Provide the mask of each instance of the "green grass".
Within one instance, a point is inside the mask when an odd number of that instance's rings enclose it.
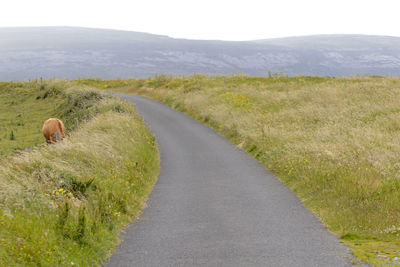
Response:
[[[148,96],[186,113],[214,128],[252,155],[294,191],[302,200],[305,206],[314,212],[328,228],[350,246],[357,257],[374,265],[395,264],[395,257],[400,257],[400,163],[400,78],[382,77],[358,77],[340,78],[318,77],[285,77],[277,75],[269,77],[252,77],[241,75],[209,77],[201,74],[188,77],[177,77],[159,76],[149,79],[104,81],[92,79],[77,82],[103,89]]]
[[[57,87],[56,83],[46,86],[42,86],[38,80],[30,83],[12,83],[0,82],[0,156],[7,154],[13,151],[19,150],[34,146],[43,143],[43,136],[41,131],[43,123],[46,119],[57,115],[57,107],[63,101],[56,88],[51,94],[47,93]]]
[[[34,145],[40,142],[39,138],[28,141],[18,134],[25,131],[27,136],[29,131],[21,128],[15,135],[19,146],[10,146],[0,160],[0,266],[92,266],[102,264],[111,254],[119,242],[118,236],[122,228],[138,216],[156,180],[159,168],[159,159],[155,140],[132,106],[113,97],[62,81],[46,81],[47,86],[57,82],[57,92],[43,99],[36,99],[39,93],[49,90],[26,83],[17,88],[25,94],[13,94],[15,89],[9,84],[2,83],[2,90],[6,90],[20,104],[18,109],[37,113],[31,121],[34,134],[49,115],[59,115],[65,121],[69,135],[64,141],[55,145]],[[35,109],[40,106],[35,101],[50,104],[42,113]],[[20,149],[25,145],[34,146],[31,150],[20,150],[16,153],[11,153],[15,148]],[[8,118],[14,118],[10,110]]]

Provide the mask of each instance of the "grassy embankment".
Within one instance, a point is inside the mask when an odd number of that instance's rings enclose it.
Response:
[[[226,136],[236,144],[250,153],[276,175],[302,199],[305,205],[315,213],[331,231],[340,236],[342,241],[350,246],[357,257],[375,265],[387,263],[394,264],[400,255],[400,116],[400,78],[378,77],[330,78],[306,77],[272,77],[266,78],[237,75],[229,77],[211,77],[197,75],[189,77],[156,77],[151,79],[102,81],[93,79],[78,81],[80,83],[120,92],[140,94],[156,99],[184,112],[209,125]]]
[[[55,80],[42,83],[36,81],[28,83],[0,83],[0,184],[0,266],[93,266],[102,263],[112,252],[119,241],[118,235],[123,227],[140,213],[158,175],[159,161],[155,140],[133,107],[113,97],[88,89],[83,90],[69,82]],[[69,136],[62,142],[55,145],[45,145],[41,130],[44,120],[50,117],[60,117],[65,122]],[[34,146],[32,149],[19,150],[28,146]]]

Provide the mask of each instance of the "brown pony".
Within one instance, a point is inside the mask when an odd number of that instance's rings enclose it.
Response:
[[[57,133],[59,133],[59,139],[60,141],[65,138],[65,128],[63,123],[61,120],[54,118],[50,118],[44,122],[43,129],[42,127],[42,132],[48,144],[54,143],[58,141],[57,138]]]

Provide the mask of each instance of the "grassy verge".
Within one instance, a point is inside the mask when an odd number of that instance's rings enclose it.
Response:
[[[357,257],[374,265],[395,264],[400,263],[400,160],[400,78],[374,77],[327,78],[319,77],[251,77],[239,75],[227,77],[211,77],[196,75],[189,77],[169,77],[161,76],[149,79],[104,81],[100,80],[86,80],[77,82],[110,90],[144,95],[165,103],[211,126],[247,151],[274,173],[301,198],[306,206],[314,212],[331,231],[340,236],[342,241],[350,246]]]
[[[119,242],[118,235],[123,227],[139,214],[156,180],[159,168],[159,159],[155,140],[132,106],[118,99],[88,89],[84,90],[76,88],[69,82],[56,82],[55,87],[60,89],[50,97],[56,101],[52,107],[39,116],[38,111],[37,122],[44,123],[41,116],[56,115],[62,117],[65,122],[70,135],[62,142],[52,146],[40,145],[28,151],[21,151],[0,157],[0,266],[92,266],[102,264]],[[49,91],[42,88],[28,88],[32,85],[23,84],[21,89],[32,95]],[[28,98],[27,104],[45,100]],[[28,145],[35,145],[34,140]]]

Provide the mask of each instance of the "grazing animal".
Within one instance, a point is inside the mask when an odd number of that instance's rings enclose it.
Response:
[[[58,141],[61,141],[64,137],[65,139],[65,128],[63,123],[61,120],[54,118],[50,118],[44,122],[43,129],[42,127],[42,132],[48,144],[54,143]]]

